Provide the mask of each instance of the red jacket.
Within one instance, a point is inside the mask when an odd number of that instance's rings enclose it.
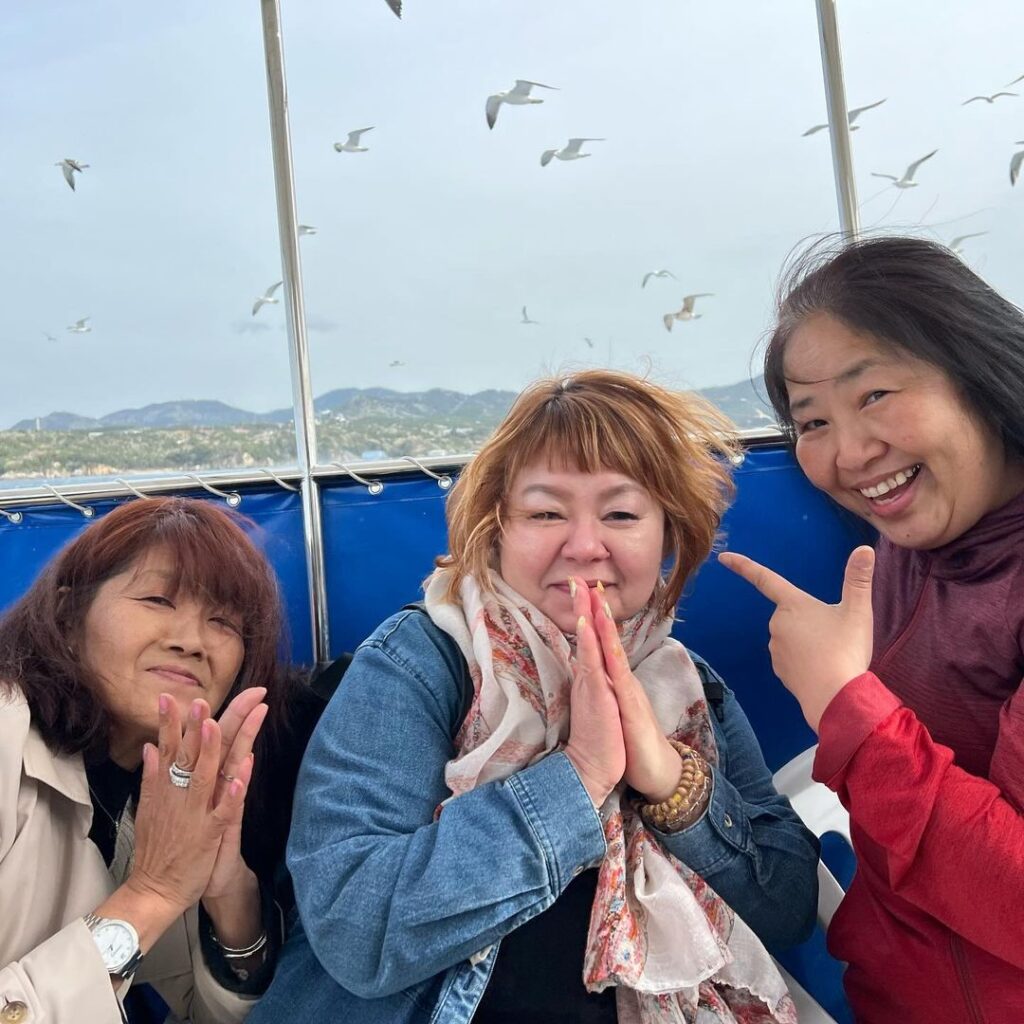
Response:
[[[844,983],[859,1024],[1024,1024],[1024,655],[1024,569],[1020,550],[1024,531],[1024,498],[1017,498],[946,549],[916,553],[881,542],[875,586],[876,648],[871,671],[849,682],[822,716],[814,777],[833,788],[849,811],[858,867],[854,880],[829,929],[829,952],[849,964]]]

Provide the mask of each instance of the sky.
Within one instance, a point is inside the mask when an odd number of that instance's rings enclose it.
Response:
[[[750,375],[756,346],[770,324],[774,289],[783,260],[803,240],[838,228],[828,134],[801,135],[826,115],[813,0],[744,0],[726,5],[668,0],[623,5],[580,0],[406,0],[402,22],[379,0],[281,0],[299,219],[318,230],[300,242],[314,394],[341,387],[516,389],[541,374],[592,364],[644,371],[671,385],[697,387],[733,383]],[[254,299],[281,276],[259,4],[187,0],[165,6],[96,0],[13,0],[0,26],[2,280],[0,427],[59,409],[93,416],[163,400],[215,399],[259,412],[292,404],[283,302],[250,315]],[[964,243],[964,258],[996,287],[1020,304],[1024,182],[1010,188],[1008,162],[1024,137],[1024,95],[962,105],[1024,74],[1024,8],[1006,1],[839,0],[848,104],[886,103],[863,114],[851,139],[863,225],[913,231],[947,242],[960,233],[987,232]],[[484,121],[485,99],[521,78],[546,83],[542,105],[502,108],[493,132]],[[539,166],[540,154],[575,136],[597,136],[588,159]],[[696,304],[702,318],[665,329],[661,319],[692,292],[714,293]],[[871,172],[901,174],[910,162],[938,148],[917,174],[918,187],[900,192]],[[372,125],[363,154],[333,151],[350,130]],[[72,193],[55,163],[66,156],[89,164]],[[663,268],[676,275],[639,287],[645,272]],[[88,315],[91,333],[71,334],[65,327]],[[520,323],[523,305],[537,324]]]

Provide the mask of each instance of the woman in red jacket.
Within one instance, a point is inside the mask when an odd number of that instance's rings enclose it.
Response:
[[[788,281],[765,359],[765,379],[775,410],[795,443],[796,458],[812,483],[879,530],[877,549],[859,548],[850,556],[839,605],[824,605],[763,566],[730,552],[720,558],[778,605],[771,622],[773,666],[820,737],[814,776],[835,790],[850,813],[858,873],[829,930],[829,951],[849,965],[844,984],[860,1024],[1013,1024],[1024,1020],[1024,590],[1024,316],[945,248],[916,238],[876,238],[805,256]]]

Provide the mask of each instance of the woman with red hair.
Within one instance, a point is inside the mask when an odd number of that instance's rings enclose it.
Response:
[[[150,981],[175,1013],[198,1024],[240,1022],[269,981],[280,937],[268,879],[270,858],[249,840],[252,834],[254,765],[260,765],[267,716],[277,728],[285,697],[278,657],[282,613],[273,571],[233,516],[205,502],[158,497],[124,504],[85,531],[49,564],[26,595],[0,621],[0,896],[5,915],[0,944],[0,1020],[121,1024],[124,998],[133,981]]]

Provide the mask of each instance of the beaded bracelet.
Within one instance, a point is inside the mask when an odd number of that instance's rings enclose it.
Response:
[[[662,832],[676,832],[689,825],[698,816],[697,812],[703,808],[710,790],[711,780],[710,765],[692,748],[673,740],[668,741],[679,754],[682,760],[682,768],[675,792],[666,800],[659,803],[642,803],[639,808],[642,820]]]

